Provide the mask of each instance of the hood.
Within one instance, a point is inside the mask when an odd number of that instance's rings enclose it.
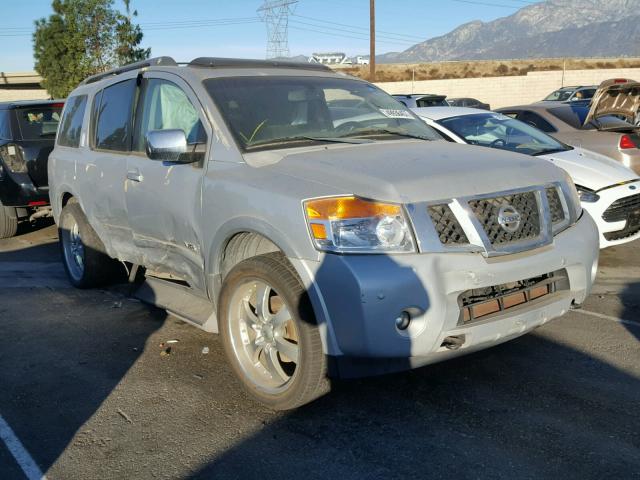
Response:
[[[594,95],[592,100],[590,109],[582,125],[586,125],[591,121],[600,117],[608,115],[620,115],[626,118],[633,124],[640,106],[640,83],[633,80],[623,79],[613,79],[603,81]]]
[[[598,153],[578,148],[562,152],[546,155],[541,155],[537,157],[549,160],[559,167],[564,169],[572,178],[575,184],[583,186],[595,191],[608,187],[621,182],[638,179],[638,175],[631,170],[620,163]]]
[[[530,156],[440,141],[396,140],[355,145],[340,144],[272,151],[255,152],[244,155],[249,166],[271,169],[275,173],[330,187],[327,194],[353,194],[382,201],[401,203],[437,200],[496,192],[563,180],[567,174],[551,164]]]

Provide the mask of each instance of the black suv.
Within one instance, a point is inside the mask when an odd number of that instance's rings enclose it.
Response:
[[[0,238],[7,238],[16,235],[19,220],[27,219],[32,220],[39,217],[46,216],[50,213],[48,190],[47,163],[49,155],[53,148],[58,125],[64,103],[60,101],[18,101],[14,102],[0,103]]]

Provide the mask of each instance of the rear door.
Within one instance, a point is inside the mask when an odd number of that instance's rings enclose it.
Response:
[[[27,166],[27,172],[31,180],[36,187],[48,187],[48,181],[47,165],[49,155],[53,149],[57,129],[64,103],[53,103],[52,104],[34,105],[20,107],[12,110],[16,126],[15,131],[16,135],[14,139]]]
[[[190,87],[176,75],[158,72],[151,72],[144,75],[143,86],[137,107],[132,153],[127,162],[126,202],[129,221],[137,248],[143,257],[143,263],[152,270],[172,274],[187,282],[193,287],[204,290],[204,268],[201,235],[201,188],[206,164],[204,151],[200,162],[185,164],[150,160],[145,153],[145,136],[150,130],[179,129],[184,131],[189,145],[200,145],[205,151],[210,133],[200,104]]]
[[[137,94],[137,84],[135,76],[110,85],[95,94],[91,107],[90,154],[77,161],[77,179],[74,183],[79,190],[83,208],[92,224],[106,243],[110,243],[121,260],[136,262],[136,255],[132,248],[133,239],[127,216],[125,197],[125,187],[127,167],[127,158],[131,155],[132,121],[133,108]]]

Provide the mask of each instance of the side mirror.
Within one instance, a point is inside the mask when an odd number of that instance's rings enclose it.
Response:
[[[145,137],[145,146],[147,157],[153,160],[173,162],[180,162],[183,154],[187,152],[187,141],[184,131],[179,129],[167,129],[163,130],[153,130],[148,132]],[[190,161],[185,163],[191,163],[191,159]]]

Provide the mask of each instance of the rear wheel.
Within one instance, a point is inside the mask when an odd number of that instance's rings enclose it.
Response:
[[[248,392],[261,403],[278,410],[291,409],[310,402],[328,391],[329,387],[326,371],[326,362],[316,321],[304,288],[293,269],[284,256],[278,252],[247,259],[233,268],[226,277],[221,292],[219,306],[219,316],[220,332],[226,352],[234,371]]]
[[[14,207],[5,207],[0,201],[0,239],[9,238],[15,236],[17,232],[18,226],[18,221],[17,212]]]
[[[103,244],[91,226],[78,203],[70,203],[63,208],[59,223],[59,239],[64,267],[71,283],[78,288],[90,288],[111,283],[122,278],[125,272],[122,264],[107,255]]]

